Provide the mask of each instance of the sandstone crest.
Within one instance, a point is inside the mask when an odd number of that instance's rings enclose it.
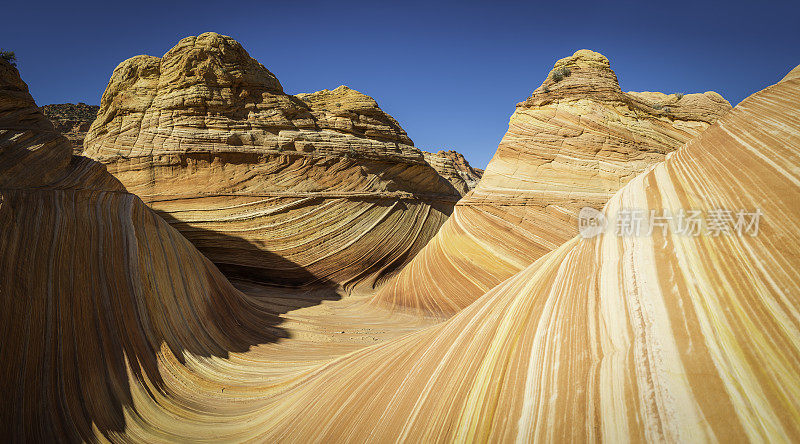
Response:
[[[714,121],[729,111],[731,105],[715,93],[676,95],[622,92],[607,57],[593,51],[579,50],[572,56],[559,60],[540,87],[525,101],[518,104],[510,119],[509,128],[476,188],[458,203],[452,216],[421,253],[376,295],[377,302],[448,316],[465,307],[485,292],[577,234],[577,217],[581,207],[602,208],[611,195],[634,177],[701,133]]]

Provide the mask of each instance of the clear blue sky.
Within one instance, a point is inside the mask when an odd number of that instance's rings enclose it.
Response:
[[[96,105],[116,64],[139,53],[161,56],[182,37],[212,30],[236,38],[257,59],[277,75],[288,93],[309,92],[345,84],[375,98],[383,109],[397,118],[418,147],[428,150],[453,149],[463,152],[474,166],[485,167],[494,152],[516,103],[526,98],[541,83],[556,60],[584,47],[609,56],[623,89],[689,93],[716,90],[735,105],[746,96],[774,82],[800,62],[800,2],[736,2],[670,1],[588,2],[554,0],[542,2],[374,2],[340,1],[335,2],[161,1],[138,0],[129,2],[11,1],[3,4],[0,47],[16,51],[20,70],[39,104],[81,101]]]

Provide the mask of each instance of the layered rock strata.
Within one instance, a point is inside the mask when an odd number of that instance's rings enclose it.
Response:
[[[461,194],[429,165],[396,121],[369,97],[345,87],[296,96],[286,94],[277,78],[230,37],[209,33],[183,39],[162,58],[138,55],[116,67],[101,101],[101,110],[86,139],[86,155],[106,164],[110,172],[173,225],[225,272],[282,285],[311,285],[372,283],[404,264],[424,246],[450,214]]]
[[[626,93],[621,90],[607,58],[596,52],[581,49],[572,56],[558,61],[544,82],[526,101],[519,103],[509,122],[509,128],[476,188],[458,203],[452,216],[421,253],[380,291],[375,301],[449,317],[485,292],[577,234],[577,216],[582,207],[601,208],[612,194],[635,176],[702,132],[731,108],[728,102],[714,92],[699,94]]]
[[[800,169],[800,66],[782,81],[748,98],[695,139],[622,187],[605,206],[604,214],[612,229],[594,238],[573,238],[518,272],[446,322],[419,333],[350,355],[310,376],[273,407],[260,437],[335,440],[479,441],[638,442],[788,442],[800,439],[800,296],[800,229]],[[681,233],[676,225],[652,235],[617,236],[612,228],[626,207],[675,214],[692,209],[702,213],[701,230],[695,235]],[[758,231],[716,233],[712,215],[720,209],[763,213]]]
[[[750,97],[700,135],[624,185],[610,199],[602,212],[612,228],[592,238],[574,237],[505,280],[445,322],[297,370],[297,362],[268,360],[260,349],[222,359],[185,353],[185,364],[166,355],[160,360],[165,382],[158,391],[133,374],[129,381],[135,393],[123,431],[102,435],[114,440],[160,441],[179,440],[323,442],[450,442],[454,441],[675,442],[800,441],[800,279],[795,271],[800,265],[800,207],[796,198],[800,189],[800,67],[779,83]],[[647,235],[617,235],[613,228],[626,208],[674,214],[693,209],[704,216],[697,234],[681,233],[676,223]],[[709,216],[720,209],[760,211],[763,217],[757,232],[715,234]],[[277,382],[272,376],[281,368],[292,368],[288,377]]]
[[[41,113],[15,69],[0,58],[0,305],[0,329],[4,343],[0,349],[0,391],[5,401],[0,406],[0,437],[11,442],[95,442],[103,431],[107,440],[125,431],[126,420],[145,414],[131,409],[138,390],[145,386],[155,393],[164,388],[164,378],[159,369],[163,360],[183,360],[187,351],[203,357],[227,357],[228,353],[279,338],[275,316],[258,300],[247,297],[234,288],[207,258],[137,197],[129,193],[100,163],[72,155],[72,146]]]
[[[175,441],[340,442],[562,441],[789,442],[800,440],[800,251],[800,203],[800,66],[778,83],[748,98],[697,137],[632,179],[611,197],[603,211],[611,229],[591,238],[574,237],[496,286],[449,320],[423,328],[407,313],[391,314],[400,337],[355,348],[342,335],[389,338],[378,307],[338,301],[352,310],[335,325],[325,324],[337,310],[323,304],[317,307],[328,318],[297,309],[291,316],[293,334],[278,340],[267,293],[246,282],[249,296],[236,291],[192,245],[130,194],[97,163],[70,155],[70,146],[38,111],[15,70],[0,60],[0,293],[3,345],[0,349],[0,436],[10,441],[171,442]],[[677,222],[647,235],[618,235],[614,229],[625,209],[673,214],[692,209],[704,216],[697,233],[682,233]],[[719,232],[712,216],[722,209],[761,212],[759,230]]]

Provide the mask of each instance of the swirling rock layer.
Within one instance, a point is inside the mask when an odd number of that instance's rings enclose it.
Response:
[[[682,235],[671,229],[648,236],[617,236],[613,230],[590,239],[573,238],[531,263],[448,320],[432,325],[407,313],[391,313],[353,297],[321,304],[314,292],[281,295],[252,283],[238,283],[246,294],[237,291],[190,243],[120,186],[98,163],[69,156],[70,146],[36,110],[26,88],[9,65],[0,61],[0,293],[3,346],[0,350],[0,388],[6,400],[0,407],[0,436],[11,441],[254,441],[265,442],[626,441],[673,441],[708,442],[800,440],[800,252],[800,203],[800,66],[779,83],[748,98],[695,139],[627,183],[610,198],[603,212],[613,228],[622,209],[712,212],[718,208],[760,210],[765,216],[756,235]],[[277,310],[287,311],[280,326],[271,326]]]
[[[73,157],[71,143],[57,132],[50,121],[42,115],[15,69],[0,59],[0,301],[3,307],[0,317],[3,345],[0,349],[0,389],[5,400],[0,408],[0,438],[14,442],[91,441],[98,430],[113,434],[124,431],[126,416],[139,414],[125,410],[135,396],[132,386],[145,383],[156,392],[163,387],[160,359],[181,359],[186,351],[205,357],[220,356],[279,338],[275,315],[234,288],[208,259],[135,196],[130,193],[98,163],[83,157]]]
[[[162,58],[137,56],[118,65],[102,98],[99,115],[86,138],[86,155],[106,164],[110,172],[160,214],[225,271],[284,285],[345,284],[363,281],[372,282],[407,262],[435,233],[448,216],[460,193],[427,163],[397,122],[379,108],[373,99],[346,87],[295,96],[285,94],[277,78],[229,37],[210,33],[183,39]]]
[[[496,287],[448,321],[414,335],[347,356],[313,374],[282,400],[266,425],[265,437],[430,441],[666,441],[670,442],[797,441],[800,435],[800,276],[796,271],[800,263],[800,202],[800,75],[795,74],[747,99],[697,138],[624,186],[606,205],[604,213],[613,226],[623,208],[662,211],[698,210],[707,215],[719,208],[759,210],[765,215],[757,235],[710,235],[704,230],[696,237],[657,230],[653,236],[618,237],[613,231],[591,239],[574,238]]]
[[[730,105],[716,93],[669,95],[658,93],[623,93],[607,59],[596,52],[582,50],[557,62],[548,77],[529,99],[519,104],[509,123],[509,129],[476,188],[458,203],[452,216],[421,253],[380,291],[375,301],[443,315],[453,314],[502,281],[577,234],[577,215],[581,207],[601,208],[612,194],[636,175],[699,134],[730,109]]]

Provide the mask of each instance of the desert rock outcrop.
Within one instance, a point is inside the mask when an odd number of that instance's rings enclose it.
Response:
[[[52,121],[56,130],[62,133],[73,144],[73,154],[81,154],[83,150],[83,142],[87,133],[99,110],[99,106],[95,105],[90,105],[80,102],[76,104],[69,103],[45,105],[41,107],[42,113]]]
[[[483,173],[483,170],[472,167],[462,154],[452,150],[441,150],[435,153],[427,152],[423,153],[426,161],[437,170],[437,172],[451,182],[455,188],[464,195],[476,187]]]
[[[626,93],[622,91],[606,57],[593,51],[579,50],[572,56],[558,61],[544,82],[526,101],[519,103],[509,122],[509,128],[476,188],[457,204],[452,216],[421,253],[380,291],[375,301],[447,316],[466,306],[488,290],[577,234],[577,217],[581,207],[601,208],[612,194],[635,176],[699,134],[731,108],[728,102],[714,92],[699,94]]]
[[[380,439],[399,436],[410,441],[484,440],[489,441],[668,441],[672,442],[793,441],[800,439],[800,397],[794,395],[800,385],[800,282],[798,274],[800,176],[796,167],[800,161],[800,77],[790,77],[748,98],[701,135],[625,185],[607,204],[604,212],[613,230],[590,239],[574,238],[506,280],[450,320],[404,340],[391,342],[343,359],[316,374],[291,397],[293,407],[280,413],[289,427],[304,436],[306,418],[326,416],[314,425],[332,437]],[[613,227],[625,208],[672,214],[691,209],[705,215],[698,235],[656,230],[653,236],[616,236]],[[708,217],[719,209],[761,211],[764,217],[757,233],[715,235]],[[382,363],[381,369],[360,380],[354,392],[354,369],[377,368]],[[312,396],[326,387],[325,398]],[[338,395],[330,391],[335,386],[344,387]]]
[[[777,84],[751,96],[698,135],[622,185],[603,205],[608,228],[592,238],[573,237],[524,266],[446,321],[436,323],[367,302],[363,294],[295,311],[276,329],[275,305],[296,303],[299,297],[273,297],[278,290],[239,280],[240,292],[193,245],[128,191],[96,161],[71,155],[71,146],[40,113],[15,69],[0,59],[0,325],[3,339],[0,356],[0,435],[8,441],[217,442],[445,442],[461,441],[638,442],[791,442],[800,440],[800,202],[800,67]],[[694,210],[701,216],[697,230],[682,231],[681,217],[645,234],[617,232],[627,209],[666,216]],[[756,227],[739,225],[738,209],[763,216]],[[514,232],[494,232],[495,245],[521,243]],[[432,267],[450,266],[443,255],[430,263]]]
[[[353,439],[426,441],[691,442],[792,442],[800,438],[800,289],[800,229],[800,170],[800,77],[790,77],[748,98],[699,136],[618,190],[603,210],[612,230],[593,238],[569,240],[496,287],[450,320],[414,335],[350,355],[316,373],[285,398],[292,407],[273,410],[280,419],[275,430],[293,430],[292,438]],[[702,229],[695,235],[676,231],[678,223],[648,235],[616,236],[613,227],[626,208],[677,215],[683,210],[701,211]],[[720,209],[763,213],[758,231],[715,234],[711,216]]]
[[[179,230],[224,271],[283,285],[371,283],[407,262],[429,241],[449,215],[461,194],[429,165],[396,121],[379,108],[373,99],[347,87],[294,96],[285,93],[278,79],[230,37],[209,33],[183,39],[162,58],[139,55],[117,66],[102,98],[99,115],[86,138],[86,155],[106,164],[111,173]]]

